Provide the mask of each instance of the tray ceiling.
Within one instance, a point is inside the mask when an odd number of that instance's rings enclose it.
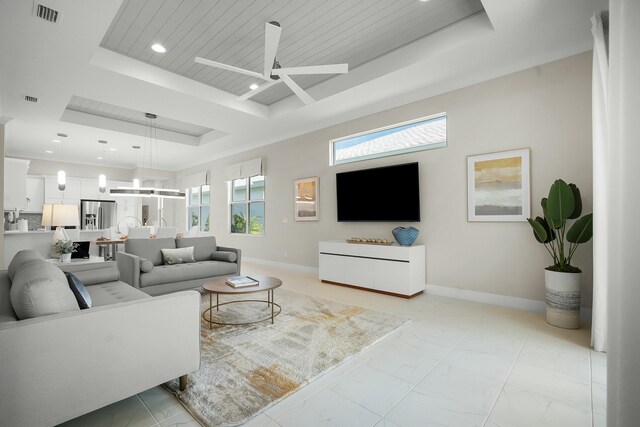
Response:
[[[292,0],[268,1],[260,0],[180,1],[124,0],[101,42],[102,47],[236,95],[246,93],[255,79],[232,72],[197,64],[193,60],[197,56],[260,72],[263,67],[264,43],[264,23],[274,20],[278,21],[283,29],[277,58],[282,67],[289,67],[347,62],[351,69],[484,10],[480,0],[432,0],[425,2],[414,0],[328,0],[322,1]],[[276,85],[251,99],[268,106],[291,95],[290,89],[283,85]],[[305,89],[332,77],[324,75],[294,76],[295,81]],[[168,50],[163,54],[154,53],[149,47],[154,43],[162,43]]]
[[[60,14],[56,24],[34,16],[33,1],[3,2],[0,18],[0,123],[5,123],[5,156],[48,160],[56,133],[68,133],[65,161],[99,166],[136,167],[135,156],[126,155],[133,145],[142,145],[147,127],[140,123],[144,112],[157,113],[159,121],[170,118],[183,124],[165,123],[157,134],[159,169],[178,171],[211,161],[365,117],[364,127],[377,127],[412,118],[410,108],[379,116],[380,112],[590,50],[594,46],[589,24],[594,12],[606,8],[606,0],[541,0],[531,1],[477,0],[317,0],[179,0],[103,0],[96,2],[57,0],[51,4]],[[264,24],[275,19],[282,24],[282,45],[277,57],[285,66],[312,65],[344,61],[350,63],[350,72],[319,82],[320,76],[294,76],[317,101],[306,106],[282,84],[261,94],[260,102],[236,100],[238,94],[245,92],[252,79],[193,63],[196,55],[261,72],[264,49]],[[96,140],[105,139],[119,154],[96,162]],[[162,56],[150,51],[151,43],[162,42],[170,50]]]
[[[145,112],[136,111],[131,109],[89,99],[73,95],[65,110],[75,111],[105,118],[127,122],[145,126],[148,122],[145,116]],[[165,117],[159,116],[155,120],[155,128],[173,132],[194,137],[200,137],[214,129],[180,121]]]

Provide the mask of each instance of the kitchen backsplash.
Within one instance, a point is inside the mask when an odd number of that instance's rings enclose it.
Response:
[[[27,213],[21,212],[18,219],[26,219],[28,222],[28,229],[33,230],[42,229],[42,213]],[[17,223],[12,223],[14,224],[9,223],[6,219],[6,213],[5,216],[5,221],[4,226],[5,230],[9,230],[13,228],[17,230]]]

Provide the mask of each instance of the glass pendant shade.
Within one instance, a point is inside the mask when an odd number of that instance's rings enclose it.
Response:
[[[103,193],[106,191],[106,177],[104,174],[100,174],[98,178],[98,182],[99,190],[102,194]]]
[[[66,187],[66,174],[64,170],[60,170],[57,174],[57,178],[58,188],[60,191],[64,191]]]

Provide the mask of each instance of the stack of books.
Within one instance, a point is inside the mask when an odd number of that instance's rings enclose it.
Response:
[[[248,276],[231,276],[226,279],[226,283],[231,286],[235,288],[260,285],[258,281]]]

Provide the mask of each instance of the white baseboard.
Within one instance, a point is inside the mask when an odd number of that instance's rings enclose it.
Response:
[[[296,264],[279,262],[257,258],[247,257],[243,256],[241,261],[245,261],[257,264],[273,266],[276,267],[315,274],[318,275],[318,268],[309,266],[305,266]]]
[[[465,300],[514,308],[537,312],[545,312],[545,302],[537,300],[515,297],[489,293],[435,285],[426,284],[426,292],[429,294]]]
[[[427,284],[425,291],[428,294],[483,303],[536,312],[545,312],[546,305],[544,301],[515,297],[451,287]],[[278,262],[264,259],[248,257],[243,256],[241,260],[253,263],[304,272],[318,275],[318,268],[289,263]],[[580,314],[581,320],[590,323],[592,318],[592,309],[589,307],[581,307]]]
[[[537,300],[495,294],[436,285],[432,285],[426,284],[426,294],[435,295],[483,303],[536,312],[544,312],[546,307],[545,302]],[[591,323],[592,309],[588,307],[581,307],[580,314],[581,320]]]

